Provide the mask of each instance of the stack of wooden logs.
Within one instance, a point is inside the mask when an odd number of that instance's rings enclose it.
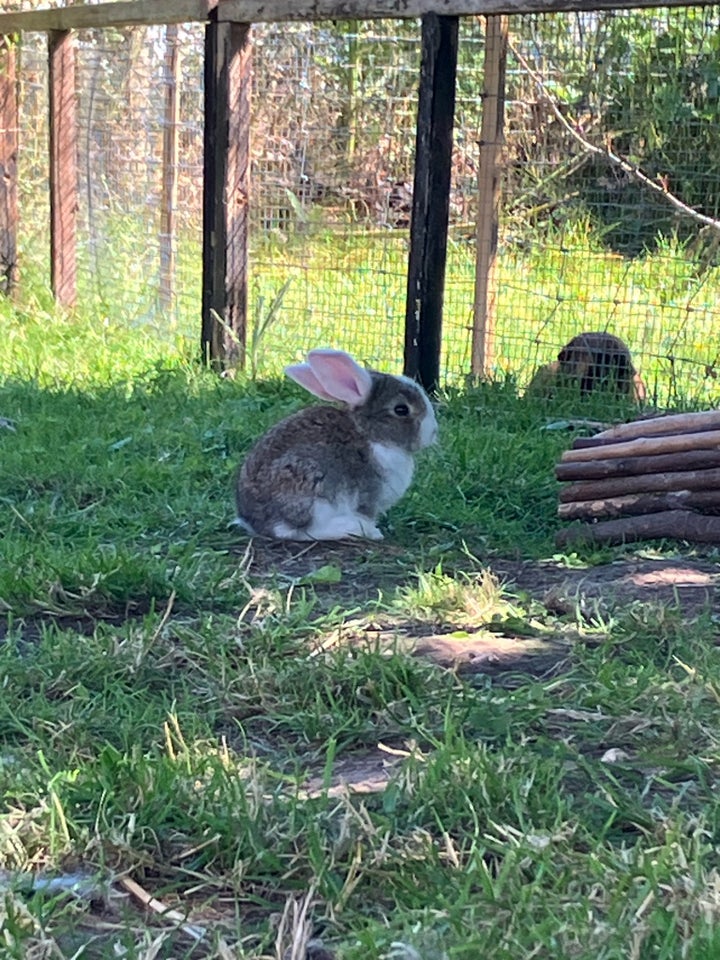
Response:
[[[668,415],[621,424],[590,437],[578,438],[556,466],[556,477],[567,484],[560,491],[558,514],[564,520],[581,521],[561,530],[556,539],[560,546],[583,540],[608,543],[664,538],[720,544],[720,409],[700,413]]]

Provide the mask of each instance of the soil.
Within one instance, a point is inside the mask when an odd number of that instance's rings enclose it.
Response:
[[[551,612],[567,612],[571,604],[579,603],[584,609],[594,603],[604,612],[633,603],[661,603],[678,609],[686,619],[694,619],[704,612],[717,612],[720,604],[720,563],[697,559],[639,559],[617,561],[584,569],[569,569],[550,562],[518,562],[498,561],[490,565],[500,577],[507,582],[510,589],[519,590],[543,602]]]
[[[637,559],[619,561],[584,569],[570,569],[551,562],[494,560],[488,565],[510,593],[540,601],[548,611],[562,617],[578,610],[607,614],[631,604],[664,604],[678,610],[690,623],[704,613],[720,613],[720,564],[698,559]],[[580,638],[570,632],[531,637],[481,631],[458,636],[458,630],[435,630],[423,623],[383,621],[381,617],[375,622],[364,621],[351,622],[337,632],[336,642],[363,643],[404,649],[437,665],[464,674],[492,677],[492,683],[506,687],[525,682],[529,676],[551,676],[565,671],[572,661],[573,644]],[[320,771],[303,785],[310,796],[327,789],[330,794],[381,792],[407,755],[407,745],[380,745],[357,754],[338,759],[328,783]]]
[[[350,619],[318,645],[323,648],[337,644],[365,646],[390,652],[399,650],[421,658],[441,669],[486,679],[507,688],[527,681],[528,676],[547,677],[566,671],[572,662],[574,644],[589,641],[574,630],[578,612],[605,616],[632,604],[665,605],[677,610],[689,624],[705,613],[720,615],[720,564],[708,559],[675,557],[671,559],[631,557],[592,567],[572,569],[552,561],[516,561],[489,557],[486,566],[494,573],[510,598],[516,596],[521,607],[534,599],[549,613],[550,629],[522,629],[511,622],[485,625],[431,623],[381,614]],[[380,590],[391,593],[409,573],[407,551],[389,544],[345,543],[283,543],[256,540],[237,548],[238,563],[250,583],[260,591],[274,584],[313,585],[321,607],[361,608],[376,599]],[[393,771],[407,754],[405,744],[377,744],[364,753],[337,759],[330,784],[324,783],[320,772],[303,786],[309,796],[329,788],[333,793],[382,791]],[[84,633],[92,629],[98,618],[51,617],[46,615],[24,618],[26,642],[49,621]],[[121,614],[104,618],[113,622],[125,619]],[[0,620],[0,640],[7,625]]]
[[[678,610],[690,623],[706,612],[720,612],[720,563],[695,558],[649,559],[635,557],[592,567],[575,569],[550,561],[515,561],[491,558],[487,565],[511,596],[538,601],[554,617],[576,620],[575,614],[605,616],[633,604],[665,605]],[[521,675],[547,676],[564,670],[576,638],[570,629],[517,633],[499,623],[487,626],[431,624],[382,615],[346,623],[327,643],[367,645],[382,649],[399,649],[460,673],[491,675],[506,684],[521,682]],[[243,556],[249,581],[261,584],[271,577],[302,582],[324,583],[329,570],[338,572],[339,582],[328,582],[325,601],[328,605],[360,603],[377,597],[378,590],[399,583],[397,562],[404,552],[390,545],[340,544],[283,544],[254,540]]]
[[[680,557],[671,559],[630,558],[586,568],[570,568],[552,561],[517,561],[489,558],[487,566],[512,593],[525,594],[544,603],[551,612],[566,613],[578,602],[584,608],[593,603],[605,612],[632,602],[667,604],[680,610],[684,616],[693,619],[705,611],[717,611],[720,604],[720,563],[705,559]],[[342,575],[331,591],[336,602],[348,597],[377,596],[377,589],[383,586],[383,564],[391,581],[397,582],[397,568],[392,569],[392,559],[400,557],[406,552],[387,543],[379,547],[362,543],[314,544],[281,543],[253,540],[243,552],[243,562],[250,580],[256,581],[274,577],[300,582],[324,582],[324,571],[335,567]]]

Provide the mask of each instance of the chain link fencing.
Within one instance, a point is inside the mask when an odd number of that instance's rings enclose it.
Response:
[[[720,91],[720,6],[519,16],[509,18],[501,220],[497,274],[495,376],[515,376],[520,387],[574,335],[585,330],[609,331],[627,340],[653,400],[713,402],[720,355],[720,128],[717,122]],[[253,29],[253,87],[249,366],[255,375],[270,375],[314,345],[337,345],[386,370],[402,366],[407,263],[421,32],[417,21],[358,21],[345,23],[259,25]],[[77,41],[79,203],[78,300],[96,310],[99,324],[122,321],[169,336],[186,335],[200,343],[203,105],[203,27],[187,26],[80,31]],[[466,17],[461,21],[442,361],[446,382],[458,382],[469,370],[473,312],[478,164],[484,65],[484,20]],[[21,45],[20,252],[21,283],[48,283],[47,62],[45,35],[24,34]],[[163,135],[168,123],[176,124],[179,141],[174,267],[169,289],[162,265]],[[178,113],[168,117],[169,48],[178,52]]]

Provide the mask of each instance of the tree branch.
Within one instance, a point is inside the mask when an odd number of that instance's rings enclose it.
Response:
[[[698,223],[720,233],[720,221],[700,213],[690,207],[668,190],[666,184],[651,179],[638,167],[609,149],[595,145],[585,138],[578,130],[575,124],[569,121],[559,108],[543,79],[532,67],[510,40],[509,47],[523,68],[540,89],[556,118],[585,151],[602,157],[609,163],[617,167],[659,196],[681,213]]]

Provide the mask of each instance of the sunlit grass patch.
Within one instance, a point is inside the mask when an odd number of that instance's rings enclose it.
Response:
[[[511,602],[504,596],[502,587],[491,571],[486,569],[477,574],[460,574],[456,577],[444,574],[440,563],[434,570],[419,573],[416,585],[402,587],[397,600],[398,608],[417,618],[444,622],[480,625],[508,615],[513,609]]]

